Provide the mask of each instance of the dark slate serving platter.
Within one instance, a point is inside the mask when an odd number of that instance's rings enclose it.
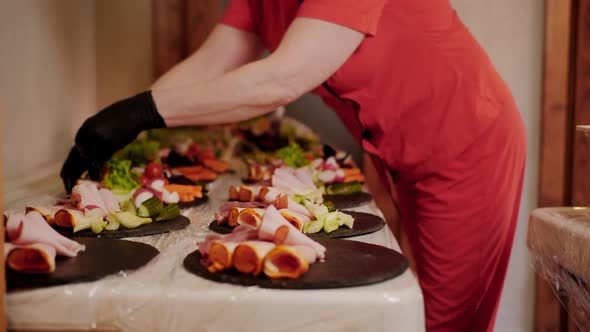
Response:
[[[357,207],[365,205],[371,202],[373,198],[369,193],[365,192],[360,192],[352,194],[332,195],[324,195],[323,197],[324,201],[331,201],[336,209],[345,209]]]
[[[212,281],[245,286],[256,286],[264,288],[289,289],[322,289],[352,287],[374,284],[392,279],[402,274],[408,267],[408,261],[404,256],[393,250],[381,246],[355,241],[328,239],[319,240],[327,249],[325,262],[317,262],[311,265],[309,271],[298,279],[293,280],[287,279],[273,280],[263,275],[255,276],[242,274],[233,269],[215,273],[209,272],[205,266],[201,263],[202,257],[198,250],[188,255],[184,261],[184,267],[188,272]]]
[[[146,244],[122,240],[89,238],[77,238],[76,241],[85,245],[87,250],[79,253],[77,257],[69,258],[58,256],[56,260],[56,268],[54,272],[48,275],[35,275],[18,273],[6,266],[6,281],[8,289],[27,288],[35,288],[94,281],[118,272],[135,270],[145,265],[160,252],[155,248]]]
[[[352,215],[355,219],[355,221],[352,229],[345,227],[341,227],[337,230],[330,233],[326,233],[322,231],[312,234],[306,234],[313,238],[343,238],[363,235],[375,232],[381,229],[385,226],[385,221],[379,216],[367,213],[344,210],[341,212]],[[232,232],[233,228],[225,224],[219,225],[214,221],[209,224],[209,229],[220,234],[226,234]]]
[[[96,234],[90,230],[86,230],[75,233],[73,233],[71,229],[61,228],[57,228],[58,232],[64,236],[73,237],[87,237],[110,238],[116,238],[139,237],[161,234],[176,230],[184,229],[190,224],[190,220],[186,216],[179,215],[178,217],[172,220],[164,221],[156,221],[131,229],[121,227],[121,228],[115,231],[108,231],[104,230],[103,232]]]

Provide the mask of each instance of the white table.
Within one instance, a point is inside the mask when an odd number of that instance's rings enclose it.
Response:
[[[416,279],[409,270],[402,275],[389,281],[369,286],[326,290],[273,290],[217,283],[200,278],[185,271],[182,264],[185,256],[196,249],[195,242],[204,238],[208,232],[207,226],[217,208],[227,194],[228,185],[240,183],[237,175],[224,175],[210,186],[210,203],[182,212],[192,220],[188,229],[161,235],[139,238],[132,240],[150,244],[160,250],[160,254],[142,269],[128,274],[122,273],[94,282],[7,293],[7,318],[10,329],[77,330],[93,329],[131,331],[318,331],[390,331],[417,332],[424,331],[424,315],[422,294]],[[34,202],[48,202],[61,192],[61,184],[53,168],[46,175],[5,183],[6,208],[22,208],[30,199],[23,198],[35,196]],[[354,238],[356,240],[382,245],[399,251],[399,245],[386,227],[379,232]],[[371,204],[355,210],[381,214],[375,205]]]

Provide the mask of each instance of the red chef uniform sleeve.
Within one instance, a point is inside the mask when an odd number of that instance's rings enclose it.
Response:
[[[221,23],[227,25],[234,27],[238,29],[253,33],[258,33],[258,28],[255,21],[254,17],[253,2],[252,0],[231,0],[227,8],[224,13]]]
[[[305,17],[318,19],[341,25],[353,29],[371,36],[373,36],[377,33],[379,21],[385,4],[385,0],[304,0],[297,14],[298,17]]]

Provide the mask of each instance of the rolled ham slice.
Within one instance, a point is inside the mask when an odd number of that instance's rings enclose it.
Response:
[[[252,226],[246,225],[238,225],[232,232],[228,234],[224,234],[210,233],[205,239],[205,240],[197,243],[198,248],[200,252],[203,256],[207,256],[212,243],[217,240],[233,242],[240,242],[257,239],[258,234],[258,230]]]
[[[238,201],[243,202],[249,202],[254,201],[257,197],[260,190],[261,186],[250,186],[242,185],[239,187],[231,186],[229,190],[229,199]]]
[[[240,192],[238,188],[239,187],[234,186],[230,186],[229,191],[229,200],[232,201],[238,201],[240,197],[239,192]]]
[[[21,273],[34,274],[46,274],[55,271],[55,263],[56,249],[52,246],[41,243],[33,243],[35,244],[21,245],[8,244],[8,249],[5,244],[5,252],[6,264],[13,270]]]
[[[233,255],[233,264],[236,269],[242,273],[247,274],[257,275],[262,271],[264,259],[268,253],[275,247],[275,244],[271,242],[261,241],[247,241],[239,244],[235,249]]]
[[[264,262],[264,274],[272,279],[279,279],[281,278],[294,279],[298,278],[309,270],[309,264],[304,253],[294,247],[290,246],[279,245],[269,252],[266,256]]]
[[[83,212],[78,210],[68,209],[61,209],[56,212],[54,216],[54,220],[55,224],[61,227],[74,228],[81,223],[82,223],[85,216]]]
[[[272,204],[278,196],[282,194],[282,192],[276,188],[272,187],[263,186],[259,191],[257,198],[258,201],[264,202],[268,204]]]
[[[78,204],[75,206],[81,210],[87,209],[91,210],[97,207],[106,215],[109,211],[99,191],[96,183],[89,181],[80,181],[72,190],[72,196],[73,200]]]
[[[299,251],[310,265],[316,262],[318,258],[315,252],[311,247],[300,245],[297,245],[293,246],[289,246]]]
[[[235,207],[230,210],[228,218],[228,225],[232,227],[234,227],[238,225],[238,221],[239,215],[245,208],[244,208]]]
[[[115,212],[120,211],[120,206],[118,200],[112,191],[106,188],[102,188],[98,190],[108,212]]]
[[[208,270],[211,272],[216,272],[225,270],[231,268],[233,265],[233,254],[235,249],[239,243],[237,242],[232,242],[226,241],[216,240],[211,243],[209,250],[207,263],[208,265]]]
[[[313,181],[311,170],[306,167],[302,167],[297,169],[294,171],[294,174],[298,180],[300,180],[303,184],[309,188],[316,190],[317,188]]]
[[[317,188],[312,182],[307,184],[300,180],[295,174],[295,169],[288,167],[282,167],[275,170],[272,179],[272,185],[283,192],[287,193],[291,195],[296,194],[305,194],[311,191],[317,190]],[[302,176],[305,176],[302,171]]]
[[[32,211],[25,215],[19,214],[14,214],[10,215],[6,224],[6,230],[9,238],[14,245],[26,245],[38,243],[46,244],[55,248],[58,254],[69,257],[75,257],[79,252],[84,250],[85,246],[80,244],[61,235],[50,226],[38,212]]]
[[[296,202],[290,198],[288,200],[288,204],[287,209],[295,213],[297,213],[308,217],[311,218],[312,216],[311,212],[304,206]]]
[[[263,213],[264,215],[264,210],[256,208],[247,208],[240,211],[237,217],[237,224],[244,225],[249,225],[257,228],[260,227]]]
[[[35,211],[42,215],[43,218],[51,225],[55,224],[54,217],[54,216],[58,210],[65,208],[64,206],[57,205],[55,206],[28,206],[26,207],[26,211],[27,213],[33,211]]]
[[[291,211],[287,209],[282,209],[278,211],[280,212],[280,214],[290,223],[296,228],[302,232],[303,226],[307,223],[311,221],[309,217],[296,212]]]
[[[307,246],[313,249],[316,253],[316,258],[323,260],[325,256],[326,249],[320,244],[316,242],[304,234],[288,222],[275,207],[271,205],[266,210],[263,217],[262,223],[259,229],[258,235],[261,240],[271,240],[278,244],[299,245]]]
[[[289,207],[289,200],[290,200],[288,196],[284,194],[281,194],[276,197],[272,203],[273,206],[278,209],[285,209]]]
[[[231,210],[236,207],[241,208],[261,208],[267,205],[257,202],[237,202],[233,201],[231,202],[226,202],[221,205],[218,211],[215,215],[215,220],[218,224],[222,224],[227,223]]]

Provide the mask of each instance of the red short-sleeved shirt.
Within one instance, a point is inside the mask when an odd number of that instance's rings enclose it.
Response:
[[[277,48],[290,23],[297,17],[308,17],[332,22],[363,32],[367,36],[352,56],[324,85],[314,89],[338,114],[353,135],[367,151],[382,158],[391,169],[411,178],[422,175],[459,155],[491,124],[501,111],[515,108],[511,95],[486,55],[456,15],[448,0],[303,0],[233,0],[226,11],[222,23],[257,34],[271,52]]]

